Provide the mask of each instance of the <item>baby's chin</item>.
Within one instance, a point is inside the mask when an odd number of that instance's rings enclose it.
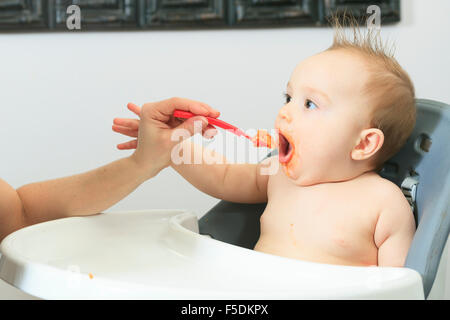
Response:
[[[303,187],[311,186],[317,184],[324,182],[317,179],[313,179],[310,177],[305,176],[307,175],[303,175],[283,165],[282,167],[283,171],[292,183],[298,186]]]
[[[325,182],[320,179],[311,175],[312,170],[309,170],[303,167],[301,167],[300,160],[295,154],[288,163],[281,163],[281,166],[284,173],[295,185],[304,187],[313,185]]]
[[[285,174],[289,179],[293,180],[297,180],[298,178],[298,174],[297,174],[290,168],[286,165],[282,164],[282,169]]]
[[[323,176],[323,172],[317,171],[317,167],[311,168],[305,164],[303,160],[297,152],[298,148],[295,147],[290,157],[287,157],[283,153],[279,159],[279,162],[285,175],[296,185],[301,186],[309,186],[321,183],[328,182],[326,177]],[[285,158],[289,158],[287,162]]]
[[[288,162],[284,163],[280,162],[283,171],[288,178],[294,181],[297,181],[301,177],[300,172],[299,163],[299,159],[298,157],[295,153]]]

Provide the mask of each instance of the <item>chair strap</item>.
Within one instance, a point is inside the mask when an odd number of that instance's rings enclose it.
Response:
[[[401,189],[409,204],[413,212],[415,212],[416,204],[416,200],[417,186],[419,182],[417,173],[406,177],[403,181],[401,185]]]

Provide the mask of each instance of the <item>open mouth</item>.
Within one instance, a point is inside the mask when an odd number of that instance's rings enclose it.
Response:
[[[294,152],[292,143],[280,132],[279,133],[279,161],[282,163],[287,163],[291,159]]]

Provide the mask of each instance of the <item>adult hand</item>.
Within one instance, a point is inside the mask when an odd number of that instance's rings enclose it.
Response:
[[[115,118],[112,127],[113,131],[132,137],[138,138],[118,145],[116,146],[120,149],[136,149],[132,156],[139,165],[149,167],[148,171],[151,176],[155,175],[161,170],[170,164],[171,149],[180,142],[172,139],[173,132],[177,129],[185,129],[189,135],[194,135],[194,122],[201,123],[202,134],[208,137],[212,137],[216,132],[211,125],[209,125],[205,116],[214,117],[218,117],[221,113],[202,102],[181,98],[171,98],[166,100],[144,104],[142,108],[132,103],[127,104],[128,109],[140,117],[140,120],[136,119]],[[188,111],[198,115],[184,121],[173,117],[173,111],[176,109]]]

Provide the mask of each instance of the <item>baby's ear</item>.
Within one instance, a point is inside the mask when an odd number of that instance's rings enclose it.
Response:
[[[384,141],[384,135],[382,131],[376,128],[369,128],[371,129],[366,129],[361,132],[356,144],[351,153],[352,160],[365,160],[370,158],[375,155],[382,146]]]

